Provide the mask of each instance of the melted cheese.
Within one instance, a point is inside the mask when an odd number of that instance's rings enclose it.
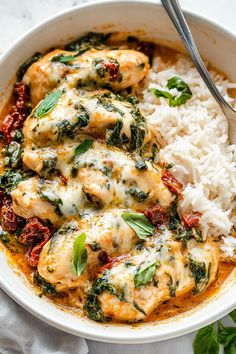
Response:
[[[134,244],[139,240],[133,230],[125,223],[121,217],[124,210],[120,209],[113,209],[113,210],[105,212],[89,220],[82,220],[76,223],[76,230],[68,231],[65,232],[61,231],[57,232],[53,238],[44,246],[40,256],[38,270],[41,276],[47,281],[57,286],[57,290],[63,290],[83,285],[84,280],[93,278],[97,266],[101,265],[98,255],[105,251],[110,256],[119,255],[130,251]],[[88,254],[88,258],[86,271],[81,274],[78,278],[72,270],[72,251],[74,241],[82,232],[86,232],[86,247]],[[64,225],[61,230],[65,229],[67,225]]]
[[[181,243],[173,240],[170,234],[167,231],[162,234],[158,240],[150,240],[145,242],[142,250],[135,250],[130,256],[116,264],[112,267],[107,276],[109,284],[113,287],[114,291],[123,294],[122,299],[112,294],[105,291],[98,297],[104,315],[119,321],[135,321],[142,320],[152,312],[159,304],[173,296],[179,296],[195,288],[195,284],[193,274],[188,265],[191,253],[182,248]],[[210,285],[216,278],[219,261],[218,246],[212,242],[207,241],[200,246],[195,241],[191,241],[195,248],[201,256],[201,261],[207,264],[211,263],[211,272],[206,287]],[[152,263],[153,259],[157,262],[154,278],[156,285],[150,282],[145,285],[135,287],[134,277],[138,267],[148,263]],[[129,260],[129,266],[126,265]]]
[[[147,169],[143,170],[138,170],[135,166],[135,160],[123,151],[113,148],[108,148],[105,144],[94,142],[93,147],[86,152],[79,156],[77,163],[77,175],[72,177],[71,172],[73,169],[74,159],[71,163],[71,145],[67,149],[60,148],[60,151],[65,151],[62,155],[58,154],[57,159],[56,171],[58,168],[68,179],[67,185],[63,184],[57,177],[53,177],[49,180],[42,180],[35,178],[21,183],[12,193],[14,210],[16,214],[25,217],[32,214],[45,220],[45,212],[34,206],[34,200],[30,204],[27,195],[33,195],[43,202],[47,217],[52,223],[64,222],[61,216],[66,217],[73,215],[77,215],[86,207],[87,197],[100,205],[108,206],[113,205],[136,208],[143,211],[149,204],[158,202],[164,206],[168,206],[172,202],[173,198],[167,187],[165,187],[161,179],[161,169],[147,161]],[[57,155],[57,149],[53,150],[42,150],[40,154],[34,150],[31,159],[27,152],[27,160],[24,156],[24,162],[31,168],[35,168],[37,172],[40,167],[44,164],[40,159],[48,157],[49,153]],[[65,154],[69,160],[65,160]],[[139,193],[143,193],[142,199]],[[51,208],[54,204],[54,210]],[[55,215],[56,211],[58,216]]]
[[[69,137],[73,139],[81,132],[88,132],[95,135],[105,135],[106,129],[116,125],[119,119],[122,121],[122,128],[120,134],[126,136],[129,140],[131,137],[131,125],[134,120],[134,106],[128,102],[118,100],[111,93],[109,98],[104,97],[107,91],[86,92],[84,91],[71,90],[62,94],[56,106],[50,113],[39,119],[35,118],[35,109],[25,121],[23,131],[26,142],[26,145],[34,144],[36,146],[46,146],[63,141]],[[143,144],[145,145],[151,138],[151,134],[146,127],[145,137]],[[86,127],[81,119],[86,116],[88,121]]]
[[[133,50],[98,50],[92,49],[79,56],[76,56],[72,62],[68,63],[62,63],[59,61],[53,61],[52,59],[59,55],[67,56],[76,55],[76,53],[56,49],[46,55],[35,63],[30,66],[23,79],[23,83],[30,87],[31,99],[34,106],[50,91],[56,87],[62,87],[70,89],[79,85],[84,86],[93,84],[102,87],[109,85],[112,90],[122,90],[134,85],[141,81],[148,73],[149,68],[148,59],[143,53]],[[112,80],[109,72],[105,72],[104,77],[96,69],[96,62],[100,60],[107,61],[112,60],[118,61],[118,68],[121,80]]]

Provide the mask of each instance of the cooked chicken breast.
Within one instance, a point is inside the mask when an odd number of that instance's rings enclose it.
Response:
[[[17,188],[12,191],[11,193],[13,204],[13,209],[16,214],[27,219],[31,217],[35,216],[44,221],[48,221],[55,226],[62,224],[66,217],[70,217],[73,215],[78,215],[80,211],[80,207],[84,202],[84,194],[81,186],[76,182],[72,182],[67,186],[57,178],[52,181],[42,180],[37,177],[33,177],[18,184]]]
[[[50,91],[57,87],[63,87],[70,89],[76,87],[89,87],[94,86],[105,87],[109,86],[113,90],[118,91],[137,84],[148,74],[149,67],[148,58],[143,53],[133,50],[124,49],[120,50],[112,50],[106,49],[100,50],[92,49],[79,56],[75,53],[57,49],[48,53],[39,60],[30,66],[23,78],[23,83],[30,87],[31,100],[34,106]],[[72,60],[63,59],[68,57]]]
[[[218,247],[214,242],[208,241],[201,244],[191,240],[187,248],[183,248],[181,242],[173,240],[171,233],[166,230],[159,236],[145,242],[142,247],[135,247],[130,255],[116,263],[97,280],[90,293],[90,299],[86,306],[88,314],[93,316],[92,309],[91,298],[99,304],[101,311],[100,315],[105,318],[109,317],[117,321],[137,321],[142,320],[148,316],[159,304],[171,297],[179,296],[191,290],[197,293],[201,292],[215,280],[218,270],[219,256]],[[91,297],[93,291],[99,295]],[[101,292],[97,291],[98,285]]]
[[[23,130],[26,146],[32,144],[39,146],[48,146],[54,143],[58,143],[68,139],[75,139],[78,134],[82,132],[87,132],[98,137],[99,135],[104,137],[107,129],[113,129],[113,138],[109,137],[109,144],[122,145],[123,141],[129,141],[129,148],[132,150],[140,148],[148,142],[151,138],[151,134],[147,128],[145,120],[142,116],[140,111],[132,104],[126,101],[121,101],[112,93],[105,91],[86,92],[74,90],[65,92],[61,92],[61,96],[54,106],[52,110],[42,116],[38,117],[37,113],[45,102],[43,100],[25,121]]]
[[[120,215],[125,211],[121,209],[113,209],[102,213],[91,219],[78,222],[73,222],[65,224],[60,228],[48,243],[44,246],[40,256],[38,267],[39,274],[47,281],[57,286],[57,290],[63,290],[83,285],[83,282],[93,279],[97,271],[97,267],[102,265],[103,259],[109,256],[117,256],[129,252],[132,248],[139,240],[135,233],[124,221]],[[86,234],[86,246],[88,257],[86,268],[79,277],[74,273],[72,268],[73,244],[76,238],[83,232]]]

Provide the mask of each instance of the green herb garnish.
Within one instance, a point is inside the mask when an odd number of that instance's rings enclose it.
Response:
[[[11,141],[10,144],[5,146],[3,150],[4,158],[4,165],[8,167],[15,168],[17,168],[21,167],[22,161],[22,156],[23,152],[22,147],[20,143],[16,141]]]
[[[181,78],[176,76],[177,77],[173,77],[167,81],[167,87],[169,90],[174,88],[181,93],[179,96],[175,96],[170,93],[170,92],[153,88],[148,89],[148,91],[153,93],[157,98],[163,97],[169,100],[169,106],[173,107],[180,106],[186,103],[186,101],[192,97],[192,92],[189,87]]]
[[[236,327],[226,327],[218,320],[217,333],[215,330],[215,326],[216,325],[212,324],[203,328],[198,331],[195,337],[193,344],[194,354],[218,354],[220,349],[220,345],[222,345],[224,349],[225,354],[236,354]],[[232,319],[234,320],[236,310],[229,314]]]
[[[135,231],[137,235],[140,239],[144,240],[147,238],[145,237],[152,236],[154,233],[155,229],[153,225],[151,223],[143,214],[131,213],[124,213],[121,215],[124,221]]]
[[[194,354],[218,354],[219,352],[219,345],[218,341],[217,334],[214,328],[214,324],[211,324],[199,330],[194,340],[193,344]]]
[[[89,33],[85,35],[77,40],[71,43],[66,46],[66,50],[72,51],[76,51],[78,55],[80,55],[92,48],[99,49],[101,49],[105,47],[105,43],[110,36],[111,35],[110,33],[106,34],[102,33],[90,32]]]
[[[143,267],[140,267],[135,275],[134,280],[135,286],[136,288],[142,285],[145,285],[151,282],[152,281],[155,274],[157,265],[157,261],[156,260],[150,263],[146,263]]]
[[[34,112],[34,114],[36,117],[37,118],[41,118],[43,117],[52,111],[55,107],[62,94],[62,92],[61,90],[57,90],[48,94],[40,103],[36,108]]]
[[[218,325],[218,337],[219,343],[223,345],[224,347],[224,352],[227,354],[235,354],[236,352],[236,327],[227,327],[223,326],[221,322],[219,320]]]
[[[89,293],[87,299],[86,303],[84,307],[85,311],[86,311],[89,318],[96,321],[103,322],[109,321],[110,318],[104,316],[104,315],[99,302],[98,297],[103,291],[107,291],[111,294],[116,296],[122,301],[124,297],[122,290],[118,292],[118,291],[111,286],[108,281],[108,275],[107,273],[95,280]]]
[[[66,55],[68,56],[61,54],[59,54],[55,56],[50,60],[53,62],[69,63],[70,62],[76,59],[76,56],[72,55]]]
[[[91,139],[86,139],[78,145],[75,150],[74,154],[75,162],[72,167],[72,176],[75,177],[78,169],[79,167],[79,159],[78,159],[80,155],[84,154],[86,152],[91,148],[93,144],[93,140]]]
[[[94,140],[92,139],[85,139],[84,141],[79,144],[76,148],[74,154],[76,155],[74,156],[79,156],[84,153],[86,152],[92,147],[93,143]]]
[[[75,240],[73,244],[73,251],[72,268],[73,272],[78,276],[80,276],[84,270],[87,264],[87,250],[85,247],[86,234],[85,233],[81,233]]]

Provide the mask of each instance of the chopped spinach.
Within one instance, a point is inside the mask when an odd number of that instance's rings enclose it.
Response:
[[[170,163],[166,165],[165,168],[166,169],[172,169],[170,168],[174,167],[174,163]]]
[[[17,171],[11,170],[6,170],[3,175],[0,176],[0,188],[3,189],[3,190],[6,195],[10,195],[11,191],[17,187],[18,183],[19,183],[24,180],[29,178],[32,177],[33,173],[31,171],[27,171],[15,170]]]
[[[5,244],[9,243],[10,240],[8,236],[8,233],[2,229],[1,225],[0,228],[0,240]]]
[[[137,161],[135,165],[135,167],[139,170],[145,170],[147,169],[147,165],[144,160],[140,159],[138,160]]]
[[[187,242],[187,241],[193,238],[198,242],[203,242],[203,239],[201,230],[193,227],[190,229],[187,228],[182,225],[180,216],[179,215],[177,209],[177,203],[173,202],[170,209],[169,214],[170,214],[168,226],[171,231],[173,231],[173,237],[177,240],[181,240],[185,246]]]
[[[104,48],[106,42],[109,38],[111,34],[110,33],[106,34],[102,33],[90,32],[85,35],[77,40],[70,43],[66,46],[66,50],[72,51],[76,51],[78,55],[80,55],[92,48],[99,49],[100,49]]]
[[[63,205],[63,201],[62,200],[53,189],[51,184],[49,183],[51,182],[47,182],[40,178],[38,186],[39,188],[39,194],[42,199],[46,200],[51,204],[53,205],[55,209],[55,213],[59,216],[62,216],[61,206]]]
[[[133,302],[133,306],[140,312],[146,316],[147,315],[145,311],[135,302]]]
[[[130,96],[126,96],[128,97],[126,98],[128,102],[133,103],[131,104],[136,105],[140,102],[139,101],[137,97],[133,95],[128,95]]]
[[[89,121],[89,116],[87,112],[82,110],[79,114],[76,115],[76,121],[77,122],[73,123],[65,119],[58,123],[57,124],[58,133],[57,134],[57,140],[60,141],[66,138],[74,139],[74,138],[76,134],[80,129],[81,127],[85,127],[88,125]]]
[[[195,287],[194,294],[198,294],[202,292],[206,287],[208,284],[210,277],[210,273],[211,263],[207,268],[206,263],[198,261],[191,256],[189,258],[189,268],[192,273],[194,279],[195,285]]]
[[[47,156],[45,160],[43,160],[43,164],[42,168],[40,172],[40,175],[46,178],[50,177],[53,174],[57,171],[57,166],[58,160],[57,156],[52,154],[51,156],[49,155]]]
[[[147,193],[141,190],[137,187],[132,187],[130,188],[125,192],[130,195],[139,202],[142,202],[148,198],[149,192],[147,192]]]
[[[94,252],[102,249],[101,248],[101,247],[97,241],[94,241],[89,245]]]
[[[73,61],[74,59],[75,61],[76,56],[72,55],[67,55],[59,54],[55,56],[50,60],[53,62],[61,62],[59,63],[67,64]]]
[[[138,108],[134,107],[134,109],[130,112],[134,118],[130,126],[131,133],[130,146],[130,150],[140,152],[142,146],[144,141],[147,130],[145,119]]]
[[[157,144],[154,143],[152,147],[152,153],[151,160],[154,162],[158,152],[158,148]]]
[[[41,296],[44,295],[50,295],[57,296],[58,294],[55,288],[55,286],[48,282],[43,279],[38,272],[39,271],[35,271],[33,274],[33,280],[34,284],[41,288]]]
[[[107,274],[105,274],[99,278],[95,280],[89,293],[84,308],[87,313],[88,317],[93,320],[101,322],[105,322],[109,320],[109,318],[104,316],[99,303],[98,296],[104,291],[106,291],[116,296],[123,301],[123,296],[125,295],[121,292],[117,292],[109,283]]]
[[[22,147],[20,143],[16,141],[11,141],[10,144],[5,146],[3,150],[4,158],[4,165],[8,167],[14,168],[18,168],[21,167],[22,163],[22,158],[23,152]]]
[[[124,116],[124,112],[118,107],[113,103],[110,101],[106,99],[106,100],[103,98],[99,98],[98,101],[98,103],[102,105],[107,111],[111,112],[115,112],[120,113],[118,114],[122,117]]]
[[[115,146],[119,147],[122,146],[123,141],[121,136],[121,132],[123,125],[122,119],[118,118],[115,128],[112,130],[107,130],[106,135],[106,143],[111,146]]]
[[[25,61],[19,68],[17,72],[17,77],[18,81],[21,81],[27,70],[33,63],[39,60],[42,56],[42,54],[37,52],[38,53],[36,53]]]
[[[173,279],[171,275],[169,275],[169,282],[168,284],[170,297],[175,297],[176,295],[176,290],[178,287],[179,283],[178,279],[174,284]]]

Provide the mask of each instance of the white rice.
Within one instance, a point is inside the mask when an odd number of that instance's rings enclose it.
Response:
[[[224,253],[224,257],[231,257],[236,256],[236,240],[230,235],[235,221],[232,212],[236,204],[234,199],[236,190],[236,145],[228,145],[227,122],[225,117],[189,59],[182,55],[178,55],[175,64],[164,66],[160,57],[156,57],[150,74],[149,87],[154,87],[165,91],[167,80],[174,76],[179,76],[188,84],[192,91],[192,98],[180,107],[169,107],[167,99],[162,98],[158,99],[146,89],[140,103],[140,107],[147,118],[149,124],[162,148],[158,157],[162,161],[169,163],[173,161],[174,167],[170,170],[173,174],[184,186],[183,199],[179,206],[182,212],[198,211],[203,214],[200,221],[204,236],[209,235],[216,237],[224,236],[221,248]],[[231,84],[220,75],[211,71],[218,88],[229,103],[234,104],[233,99],[228,96],[227,88],[236,88],[236,84]]]

